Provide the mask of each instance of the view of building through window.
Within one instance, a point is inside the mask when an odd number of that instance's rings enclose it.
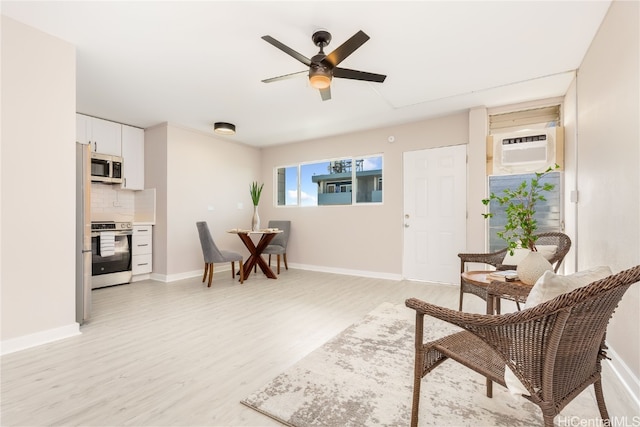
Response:
[[[277,206],[296,206],[349,205],[359,203],[382,203],[382,177],[383,171],[382,156],[337,159],[313,163],[307,163],[297,166],[281,167],[276,169],[277,195]]]

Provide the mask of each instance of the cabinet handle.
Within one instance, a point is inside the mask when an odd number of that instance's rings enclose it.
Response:
[[[147,229],[139,229],[138,232],[146,232],[149,230]]]
[[[141,266],[148,265],[148,263],[139,263],[136,265]]]
[[[148,244],[138,244],[137,246],[139,247],[148,246]]]

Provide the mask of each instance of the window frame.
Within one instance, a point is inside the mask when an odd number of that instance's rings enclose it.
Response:
[[[300,162],[296,164],[280,165],[274,167],[273,177],[275,190],[273,200],[275,208],[310,207],[362,206],[381,205],[384,203],[384,153],[374,153],[365,155],[337,157],[328,159]],[[324,184],[327,188],[331,186],[334,188],[334,194],[340,194],[346,192],[351,194],[350,203],[326,203],[320,204],[318,198],[320,192],[316,189],[316,197],[315,204],[303,204],[302,195],[304,192],[302,186],[302,174],[305,166],[317,164],[328,163],[327,175],[331,175],[331,165],[337,162],[350,162],[349,166],[351,174],[349,185],[345,181],[347,178],[338,179],[334,182]],[[357,165],[358,161],[364,162],[367,158],[372,158],[379,159],[380,165],[380,176],[374,177],[374,191],[380,191],[380,201],[357,201],[358,181],[363,178],[358,178],[357,173],[366,171],[357,171]],[[296,167],[297,178],[296,195],[296,204],[286,204],[287,196],[286,177],[285,180],[285,204],[278,204],[278,196],[280,192],[279,183],[279,171],[283,169],[287,170]],[[348,186],[350,191],[343,191]],[[323,193],[330,193],[327,190]],[[377,169],[369,169],[374,171]]]

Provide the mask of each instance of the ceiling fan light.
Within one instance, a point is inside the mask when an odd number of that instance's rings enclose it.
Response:
[[[234,124],[223,122],[216,122],[214,125],[214,132],[218,134],[225,135],[234,135],[235,133],[236,128]]]
[[[316,74],[309,77],[309,81],[312,87],[316,89],[325,89],[329,87],[331,83],[331,77],[323,74]]]

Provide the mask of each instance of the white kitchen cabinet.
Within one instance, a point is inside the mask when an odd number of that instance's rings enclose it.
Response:
[[[87,129],[89,126],[88,122],[91,117],[80,114],[76,114],[76,141],[83,144],[88,145],[90,142],[91,137],[88,133]]]
[[[144,190],[144,130],[142,129],[126,125],[122,125],[122,140],[123,174],[122,188],[130,190]]]
[[[144,274],[148,274],[152,272],[152,225],[134,225],[133,229],[132,244],[132,275],[134,276]]]
[[[121,145],[122,137],[122,124],[80,114],[76,114],[76,125],[77,141],[84,144],[90,144],[93,152],[118,156],[122,156],[122,149]]]

